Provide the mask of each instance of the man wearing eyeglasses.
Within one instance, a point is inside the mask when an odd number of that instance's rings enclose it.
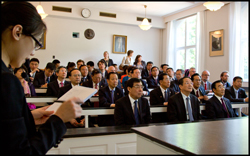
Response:
[[[141,79],[141,73],[139,69],[140,68],[135,67],[133,69],[132,67],[131,74],[131,78],[136,78],[140,79],[143,86],[144,86],[143,91],[143,95],[149,95],[149,91],[147,85],[145,81]],[[127,80],[125,83],[125,89],[124,87],[125,93],[125,95],[128,95],[127,84],[126,86]]]
[[[65,86],[60,88],[59,90],[58,97],[59,98],[67,92],[72,88],[76,86],[79,86],[79,84],[81,80],[81,71],[80,73],[79,69],[75,68],[73,69],[69,72],[69,78],[71,83],[66,85]],[[68,128],[72,128],[83,127],[85,123],[85,119],[83,115],[82,117],[74,119],[73,119],[69,122],[65,123],[66,127]],[[80,106],[85,107],[86,104],[85,103]],[[93,127],[92,123],[89,124]]]
[[[209,80],[210,72],[208,70],[204,70],[202,73],[201,77],[202,79],[201,84],[204,88],[207,94],[208,92],[212,93],[212,91],[211,87],[212,83],[207,80]]]
[[[129,93],[124,97],[121,98],[115,102],[115,109],[114,113],[115,125],[132,125],[147,124],[151,121],[150,110],[148,100],[142,97],[143,93],[143,89],[144,87],[142,84],[141,80],[137,78],[131,78],[127,83],[127,89]]]
[[[200,120],[201,119],[200,110],[200,102],[199,102],[197,97],[191,94],[190,94],[192,90],[193,87],[191,79],[188,77],[184,77],[179,80],[179,84],[180,90],[181,92],[170,97],[168,101],[167,115],[170,122],[190,121]]]

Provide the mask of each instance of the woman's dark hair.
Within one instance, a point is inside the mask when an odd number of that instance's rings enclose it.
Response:
[[[18,25],[18,24],[22,25],[23,29],[22,33],[25,35],[32,35],[34,36],[42,34],[47,28],[41,17],[38,13],[36,9],[32,4],[27,2],[21,1],[9,2],[7,1],[2,4],[1,5],[1,35],[8,27]]]
[[[138,59],[143,56],[139,55],[137,55],[135,59],[135,63],[138,63]]]

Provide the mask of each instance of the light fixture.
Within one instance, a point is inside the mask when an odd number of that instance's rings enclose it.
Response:
[[[222,36],[221,31],[216,31],[211,35],[216,38],[220,38]]]
[[[143,30],[148,30],[153,26],[151,25],[150,25],[147,18],[146,17],[146,9],[147,5],[144,5],[145,9],[145,17],[142,22],[141,25],[138,26]]]
[[[39,2],[39,4],[36,8],[38,12],[42,18],[43,19],[49,14],[45,14],[45,13],[42,6],[41,7],[41,2]]]
[[[224,3],[222,2],[205,2],[203,5],[208,9],[211,11],[215,11],[219,10],[223,5],[224,7]]]

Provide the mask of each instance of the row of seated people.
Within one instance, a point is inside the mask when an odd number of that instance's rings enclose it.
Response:
[[[115,101],[122,97],[123,97],[123,92],[118,84],[118,77],[116,73],[110,72],[107,78],[107,82],[103,81],[102,76],[101,72],[98,70],[94,70],[92,73],[92,79],[89,79],[89,81],[82,82],[81,85],[86,87],[97,88],[99,91],[99,95],[100,107],[104,107],[108,106],[112,107],[116,106]],[[161,104],[164,105],[168,105],[168,98],[174,95],[179,92],[175,92],[173,88],[170,88],[170,77],[164,73],[159,75],[159,79],[160,85],[150,92],[150,101],[150,105],[157,105]],[[63,80],[59,81],[60,78],[65,78],[66,74],[66,70],[64,67],[60,67],[56,72],[58,77],[58,81],[50,82],[48,86],[51,86],[50,83],[55,85],[60,86],[58,97],[62,96],[65,93],[74,86],[79,84],[81,80],[81,72],[77,69],[73,69],[69,74],[69,78],[71,82],[64,81],[64,82],[63,85],[60,85]],[[201,79],[198,73],[191,75],[192,85],[188,87],[191,89],[191,94],[197,96],[199,103],[203,102],[207,100],[206,94],[204,88],[200,86]],[[233,85],[236,89],[240,91],[234,99],[234,92],[231,93],[229,99],[239,101],[244,101],[248,102],[248,98],[243,89],[241,89],[242,79],[239,77],[235,77]],[[114,120],[114,116],[105,115],[107,116],[98,117],[98,125],[103,126],[114,125],[115,121]],[[170,117],[169,121],[166,113],[152,113],[152,122],[161,122],[172,121]],[[68,125],[68,127],[74,127],[78,125],[84,125],[80,123],[84,122],[84,118],[80,119],[71,121]],[[114,94],[116,98],[113,98],[114,102],[112,102],[109,90],[113,83],[113,88],[117,88]],[[133,68],[132,73],[132,78],[138,78],[140,74],[138,68]],[[149,93],[148,91],[143,91],[144,88],[146,88],[142,80],[139,81],[142,85],[142,95],[148,95]],[[93,107],[94,105],[88,100],[82,107]],[[197,94],[194,90],[200,88],[200,92]],[[208,114],[204,113],[203,116],[210,118]],[[129,89],[127,89],[127,94],[125,90],[126,97],[128,94]],[[89,123],[96,123],[93,120]],[[49,92],[49,87],[48,87],[47,91]],[[127,88],[129,88],[126,83]],[[203,95],[203,98],[200,97]],[[116,124],[120,125],[119,123]],[[169,107],[168,110],[169,113]]]

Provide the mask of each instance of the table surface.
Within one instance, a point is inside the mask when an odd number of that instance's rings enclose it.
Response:
[[[248,115],[247,117],[235,118],[213,121],[198,122],[186,123],[167,125],[163,125],[157,126],[132,128],[131,130],[139,135],[151,140],[182,153],[187,154],[249,154],[248,146],[249,138],[248,119],[249,121]]]

